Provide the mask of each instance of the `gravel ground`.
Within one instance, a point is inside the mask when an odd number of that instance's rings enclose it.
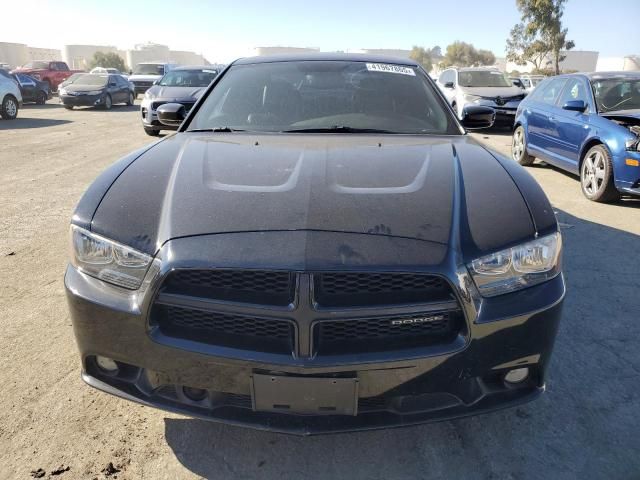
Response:
[[[81,382],[79,361],[64,296],[62,277],[67,259],[68,222],[78,198],[96,175],[122,155],[150,141],[139,124],[138,107],[115,107],[110,112],[82,108],[67,112],[53,100],[44,106],[25,106],[16,122],[0,121],[0,320],[3,330],[0,340],[3,391],[0,400],[0,479],[20,479],[43,474],[43,478],[116,478],[335,478],[370,479],[456,478],[505,479],[640,479],[640,307],[638,301],[640,200],[626,200],[614,205],[593,204],[582,197],[577,179],[542,164],[528,168],[547,192],[564,226],[565,264],[568,292],[546,394],[537,401],[518,408],[472,418],[393,430],[303,438],[254,431],[185,418],[127,402],[93,390]],[[510,135],[499,131],[473,135],[497,150],[508,153]]]

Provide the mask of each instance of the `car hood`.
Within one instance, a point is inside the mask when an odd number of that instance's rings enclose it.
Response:
[[[145,92],[152,98],[155,99],[169,100],[188,99],[198,99],[206,89],[206,87],[172,87],[156,85]]]
[[[72,83],[62,87],[68,92],[81,92],[96,91],[100,91],[104,89],[105,85],[99,86],[101,85],[79,85]]]
[[[312,135],[292,134],[254,135],[246,133],[179,133],[159,142],[131,163],[118,177],[99,204],[91,223],[92,231],[152,254],[170,239],[208,234],[278,231],[322,231],[409,238],[444,245],[466,244],[465,251],[474,256],[533,237],[535,228],[527,206],[512,178],[492,154],[467,136],[441,137],[344,135]]]
[[[600,116],[610,119],[613,119],[621,121],[627,121],[631,120],[635,124],[634,120],[640,120],[640,109],[633,109],[629,110],[621,110],[611,111],[600,113]]]
[[[499,96],[504,97],[510,97],[520,95],[524,95],[525,91],[518,87],[514,86],[507,87],[460,87],[464,92],[468,94],[475,95],[483,97],[491,97],[491,98]]]

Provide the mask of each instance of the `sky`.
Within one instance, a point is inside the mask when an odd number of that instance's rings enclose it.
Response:
[[[133,0],[37,0],[29,4],[29,14],[25,16],[25,7],[19,2],[7,2],[2,8],[2,17],[19,19],[13,22],[2,22],[0,42],[25,43],[30,46],[61,49],[64,44],[113,45],[121,49],[131,49],[135,44],[151,42],[167,45],[174,50],[187,50],[203,54],[210,62],[227,62],[241,56],[251,55],[254,48],[260,46],[317,47],[324,51],[382,48],[409,49],[414,45],[429,47],[439,44],[443,49],[455,40],[462,40],[492,51],[497,56],[504,56],[505,42],[511,28],[520,19],[514,0],[397,0],[391,1],[325,0],[309,3],[298,0]],[[577,50],[598,50],[601,57],[618,57],[630,54],[640,54],[640,0],[606,0],[606,11],[599,1],[599,8],[594,8],[595,2],[583,0],[568,0],[563,19]]]

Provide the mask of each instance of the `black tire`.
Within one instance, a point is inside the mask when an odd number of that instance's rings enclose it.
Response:
[[[42,105],[46,104],[47,98],[47,94],[43,91],[39,91],[36,95],[36,104],[41,105]]]
[[[6,95],[4,98],[0,107],[0,117],[6,120],[13,120],[17,117],[19,106],[17,99],[11,95]]]
[[[620,193],[616,188],[614,182],[613,168],[611,156],[607,148],[601,143],[590,148],[585,154],[581,160],[580,171],[580,179],[581,189],[586,198],[592,201],[603,203],[617,201],[620,197]]]
[[[64,105],[64,108],[68,110],[73,110],[74,108],[74,106],[72,105]]]
[[[145,128],[144,129],[145,133],[150,136],[156,137],[160,135],[160,131],[155,129]]]
[[[133,105],[135,100],[134,98],[134,94],[130,92],[129,95],[128,100],[126,104],[129,106],[131,106]]]
[[[106,110],[110,110],[112,107],[112,99],[110,95],[108,94],[106,94],[104,98],[103,108]]]
[[[521,165],[526,166],[531,166],[536,158],[528,154],[527,148],[526,137],[524,129],[522,126],[518,126],[513,133],[512,140],[511,153],[512,159]]]

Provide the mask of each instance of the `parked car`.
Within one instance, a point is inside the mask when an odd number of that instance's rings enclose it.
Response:
[[[175,68],[164,75],[156,84],[146,91],[141,106],[142,121],[145,133],[152,136],[157,136],[161,130],[177,130],[177,126],[169,126],[163,125],[158,121],[156,111],[159,106],[170,102],[183,104],[187,113],[218,73],[216,69],[204,66],[186,66]]]
[[[524,75],[519,78],[523,87],[527,93],[531,93],[539,83],[546,78],[544,75]]]
[[[98,389],[149,405],[216,421],[303,434],[400,426],[484,412],[529,401],[543,392],[565,290],[560,264],[561,240],[554,212],[541,188],[520,165],[487,149],[467,134],[462,126],[489,127],[496,115],[490,107],[470,105],[459,123],[428,74],[414,60],[352,54],[303,54],[295,56],[246,58],[235,62],[218,76],[188,114],[183,104],[169,103],[157,108],[161,123],[180,126],[177,133],[134,152],[106,170],[85,193],[71,220],[72,258],[64,279],[85,381]]]
[[[60,83],[58,87],[59,89],[64,87],[74,82],[76,79],[81,77],[81,76],[87,74],[85,73],[74,73],[64,81]]]
[[[604,202],[617,200],[621,193],[640,195],[640,72],[597,72],[597,73],[563,75],[546,79],[522,102],[518,111],[512,144],[512,157],[522,165],[531,165],[536,157],[569,172],[580,176],[582,192],[590,200]]]
[[[440,75],[437,82],[443,93],[461,120],[466,105],[480,105],[493,107],[496,113],[496,123],[512,127],[517,107],[526,94],[521,88],[514,86],[507,76],[498,69],[485,67],[469,67],[467,68],[453,68],[445,69]]]
[[[130,72],[129,80],[134,84],[136,96],[145,93],[154,83],[162,78],[162,76],[177,66],[171,63],[155,62],[145,62],[136,65],[132,72]]]
[[[65,62],[57,61],[32,61],[12,71],[12,73],[20,73],[27,74],[36,79],[48,83],[50,92],[55,92],[60,84],[74,73],[81,72],[78,70],[70,70],[68,66]]]
[[[113,74],[126,76],[116,68],[113,68],[95,67],[88,73],[95,74]]]
[[[3,71],[0,74],[4,74],[16,82],[22,95],[23,103],[32,102],[43,106],[51,96],[47,83],[40,81],[26,74],[16,73],[11,74]]]
[[[22,105],[22,96],[17,83],[12,79],[8,78],[4,75],[0,75],[0,118],[7,120],[14,120],[17,116],[19,109]]]
[[[71,110],[76,106],[92,106],[101,107],[105,109],[110,109],[113,104],[122,103],[129,105],[133,105],[135,98],[128,81],[120,75],[84,74],[74,79],[73,82],[60,89],[59,96],[64,107]]]
[[[10,65],[6,63],[2,62],[0,62],[0,70],[5,70],[7,71],[11,70]]]

